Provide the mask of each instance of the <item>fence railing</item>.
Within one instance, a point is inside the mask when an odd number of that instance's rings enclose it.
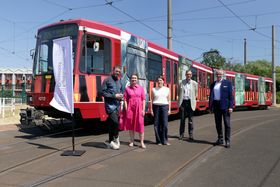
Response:
[[[18,107],[16,106],[21,106],[23,103],[21,98],[1,98],[0,96],[0,118],[10,117],[11,116],[15,116],[16,114],[16,110]]]

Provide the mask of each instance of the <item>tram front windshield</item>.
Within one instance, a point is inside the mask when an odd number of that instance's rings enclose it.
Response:
[[[53,40],[56,39],[69,36],[71,37],[73,48],[73,62],[74,62],[76,51],[77,39],[78,29],[78,25],[74,24],[66,24],[62,25],[59,25],[50,27],[40,30],[37,37],[37,41],[35,54],[33,71],[35,75],[52,74],[53,74],[53,55],[52,51],[53,47]]]

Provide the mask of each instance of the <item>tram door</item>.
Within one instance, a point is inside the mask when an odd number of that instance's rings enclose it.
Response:
[[[258,104],[260,105],[264,105],[265,103],[266,98],[265,95],[265,81],[263,77],[260,77],[258,81],[258,89],[259,87],[258,92],[259,92],[258,97]]]
[[[129,85],[129,79],[132,73],[137,73],[138,77],[138,82],[145,90],[147,94],[147,87],[146,66],[148,46],[146,41],[140,38],[135,37],[128,33],[122,31],[121,34],[121,62],[123,70],[122,75],[122,85],[125,87]]]
[[[180,56],[179,59],[179,75],[178,80],[179,78],[179,83],[186,78],[185,76],[185,72],[190,69],[190,68],[192,65],[192,61],[190,61],[190,60]]]
[[[178,70],[179,68],[178,84],[179,84],[179,86],[183,79],[184,80],[186,78],[185,75],[186,71],[189,70],[190,70],[190,68],[192,65],[192,61],[190,61],[190,60],[183,57],[179,56],[179,66]],[[178,91],[178,96],[179,104],[181,100],[182,102],[183,97],[181,92],[179,91],[183,88],[178,89],[179,93]]]
[[[258,102],[258,81],[256,80],[251,80],[251,86],[252,84],[251,89],[252,95],[252,99],[254,102],[254,103]]]
[[[165,71],[166,79],[165,81],[166,85],[170,90],[171,101],[176,101],[177,99],[177,86],[178,80],[176,71],[177,73],[178,71],[177,64],[175,62],[168,59],[167,58],[165,65]]]
[[[235,105],[238,106],[243,105],[245,100],[245,76],[242,74],[237,73],[235,76]]]

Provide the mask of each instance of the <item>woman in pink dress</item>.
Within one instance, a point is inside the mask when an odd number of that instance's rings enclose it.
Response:
[[[130,80],[130,86],[126,87],[124,94],[124,113],[122,122],[121,126],[121,130],[129,130],[130,138],[129,146],[131,147],[134,146],[134,133],[137,132],[139,133],[140,142],[141,144],[141,148],[145,149],[146,147],[144,143],[144,126],[145,104],[145,93],[143,87],[141,87],[138,83],[137,85],[138,77],[136,74],[132,74]]]

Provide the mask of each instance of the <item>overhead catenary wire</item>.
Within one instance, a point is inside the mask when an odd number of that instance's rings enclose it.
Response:
[[[208,16],[206,17],[193,17],[177,18],[173,19],[173,22],[188,21],[200,21],[217,20],[226,19],[230,19],[237,18],[234,16],[216,16],[210,17],[212,16]],[[276,14],[280,14],[280,11],[272,11],[274,12],[269,12],[258,14],[242,15],[238,17],[245,18],[254,17],[254,18],[258,17],[271,15]],[[165,22],[168,20],[166,19],[147,19],[143,18],[145,19],[141,19],[141,21],[146,22]],[[117,24],[122,24],[136,22],[134,21],[128,21],[121,23],[119,22],[121,21],[115,21],[120,23],[115,23]]]
[[[75,7],[73,8],[65,6],[49,0],[43,0],[44,2],[58,6],[63,8],[65,9],[67,9],[63,11],[54,16],[53,16],[46,20],[37,24],[36,25],[25,30],[19,34],[17,36],[13,30],[13,37],[11,38],[12,40],[13,46],[15,46],[15,39],[23,35],[24,34],[29,32],[36,28],[41,26],[56,18],[60,17],[65,14],[71,11],[76,10],[87,8],[98,7],[103,6],[107,6],[107,3],[97,4],[80,7]],[[13,51],[11,51],[8,49],[2,46],[0,46],[0,48],[1,50],[17,57],[26,60],[30,60],[28,59],[16,54],[15,49],[15,47],[13,47]],[[15,23],[17,23],[13,20],[8,19],[3,17],[0,17],[0,19],[1,19],[9,23],[12,23],[13,25],[14,30],[15,28]],[[9,40],[2,40],[0,43],[6,42]],[[113,2],[119,2],[124,0],[116,0]]]
[[[58,14],[42,22],[36,23],[36,26],[31,27],[28,29],[24,30],[24,32],[19,33],[15,35],[15,38],[19,38],[15,41],[19,41],[18,40],[22,34],[27,33],[31,31],[33,32],[33,29],[51,21],[51,20],[59,18],[60,19],[69,13],[74,11],[77,10],[93,8],[95,7],[108,6],[108,3],[112,3],[114,6],[116,2],[124,1],[122,0],[106,1],[106,3],[102,3],[102,2],[86,6],[70,6],[65,3],[65,5],[62,4],[61,1],[49,0],[41,0],[43,1],[54,6],[60,7],[63,11],[62,11]],[[184,37],[184,33],[181,33],[177,32],[177,37],[175,34],[173,38],[178,40],[174,42],[183,45],[185,45],[189,47],[193,46],[195,46],[191,48],[202,50],[204,50],[202,45],[198,47],[193,45],[192,46],[193,41],[189,41],[189,43],[183,41],[178,38],[192,36],[211,36],[211,35],[218,38],[218,37],[222,38],[222,36],[215,36],[216,33],[217,35],[222,34],[222,31],[219,33],[214,32],[204,33],[192,33],[188,34],[187,32],[185,36]],[[223,7],[222,5],[214,6],[209,5],[212,7],[201,8],[192,10],[182,11],[174,13],[172,14],[177,16],[184,15],[196,12],[201,12],[213,9],[213,10],[219,8]],[[151,19],[156,19],[155,15],[154,17],[150,19],[146,18],[137,19],[135,16],[136,20],[131,20],[131,22],[136,22],[140,20],[141,21],[145,24],[149,26],[152,25],[152,29],[153,28],[159,32],[160,32],[159,37],[166,37],[164,33],[159,31],[158,29],[151,24],[147,24],[147,23],[145,19],[154,21],[158,21],[157,20],[153,20]],[[238,5],[252,2],[257,0],[249,0],[247,1],[243,1],[231,3],[232,4],[229,3],[225,4],[230,7],[236,5]],[[249,16],[258,16],[274,14],[280,13],[277,11],[273,12],[258,13],[255,15],[246,15]],[[175,21],[178,20],[178,21],[186,19],[187,20],[192,18],[182,18],[180,19],[174,19]],[[221,19],[223,18],[216,17],[212,17],[212,19]],[[17,21],[8,19],[7,22],[10,21],[14,21],[17,25]],[[122,10],[123,10],[121,6],[115,6],[118,8]],[[2,48],[6,48],[8,47],[3,44]],[[197,20],[201,19],[202,20],[205,18],[199,18],[198,16]],[[260,27],[258,27],[258,32],[260,32]],[[166,17],[166,15],[165,15],[159,17]],[[270,39],[271,37],[267,36],[269,37],[265,37]],[[11,49],[7,50],[8,51],[12,51],[10,46]],[[236,16],[234,16],[230,18],[234,18]],[[251,27],[255,27],[257,25],[255,25]],[[17,32],[19,31],[17,26]],[[247,31],[251,31],[248,28]],[[13,39],[11,39],[11,44]],[[131,15],[134,17],[134,14]],[[245,18],[243,17],[241,16],[241,18]],[[122,20],[118,21],[122,22]],[[234,39],[232,40],[236,40],[238,39]],[[102,20],[105,22],[107,21]],[[2,44],[4,41],[3,39]],[[210,16],[209,19],[211,18]],[[7,41],[6,39],[5,42]],[[11,54],[13,53],[8,53]]]
[[[202,8],[190,10],[179,12],[176,13],[176,12],[171,15],[174,16],[175,16],[187,14],[201,12],[205,11],[219,8],[223,7],[222,5],[218,5],[216,6],[209,7],[205,8]],[[166,18],[167,14],[164,14],[164,15],[149,17],[144,18],[140,19],[137,19],[144,22],[150,20],[151,20],[159,18],[164,18],[162,17]],[[252,2],[257,0],[246,0],[248,1],[244,1],[232,3],[228,4],[228,6],[233,6],[247,3]],[[114,24],[123,24],[133,22],[135,22],[135,20],[130,20],[128,21],[110,21],[113,22],[118,22],[116,23]]]
[[[132,16],[126,12],[120,9],[113,5],[113,2],[108,0],[105,0],[107,3],[109,5],[115,9],[129,17],[135,21],[148,28],[158,34],[165,38],[167,37],[166,35],[160,32],[148,25],[144,23],[138,19],[133,16]],[[186,45],[194,48],[197,49],[204,51],[205,50],[201,48],[194,45],[188,43],[175,40],[172,40],[178,43]]]
[[[52,20],[57,18],[71,11],[76,10],[87,8],[90,8],[103,6],[107,6],[107,3],[89,5],[80,7],[68,7],[61,4],[56,3],[49,0],[41,0],[46,2],[63,8],[67,10],[65,10],[63,11],[54,16],[51,17],[44,21],[40,22],[40,23],[25,30],[19,34],[15,36],[16,38],[28,32],[29,32],[35,28],[37,28],[51,21]],[[0,19],[4,20],[10,23],[16,22],[17,21],[12,20],[2,17],[0,17]],[[114,2],[120,2],[125,0],[114,0]],[[1,40],[0,43],[2,42]]]
[[[168,37],[162,33],[158,31],[152,27],[146,24],[133,16],[124,11],[113,5],[113,1],[105,0],[107,3],[107,5],[111,6],[113,8],[129,17],[135,21],[141,24],[142,25],[143,25],[151,30],[164,37],[164,38]]]
[[[30,60],[27,58],[25,58],[17,54],[13,51],[11,51],[5,48],[0,46],[0,49],[5,52],[6,52],[11,55],[16,56],[16,57],[26,61]]]
[[[216,0],[219,2],[229,11],[238,19],[248,27],[249,27],[249,29],[254,30],[257,28],[252,27],[247,23],[239,16],[233,11],[225,4],[220,0]]]
[[[52,4],[56,6],[64,8],[71,11],[72,10],[88,9],[91,8],[95,7],[99,7],[106,6],[107,4],[106,2],[105,4],[103,3],[95,4],[83,6],[75,7],[68,7],[64,5],[60,4],[59,3],[48,0],[42,0],[45,1],[47,3]],[[114,3],[123,1],[125,0],[114,0]]]
[[[107,4],[111,6],[122,13],[126,15],[132,19],[133,19],[133,22],[137,22],[152,30],[165,38],[166,38],[166,36],[160,32],[156,30],[148,25],[143,22],[145,21],[140,21],[142,20],[136,18],[133,16],[132,16],[126,12],[120,9],[113,5],[113,2],[108,0],[104,0],[108,3]],[[188,44],[188,43],[177,40],[174,40],[174,38],[180,38],[181,36],[177,37],[173,37],[173,41],[178,43],[181,44],[186,45],[193,48],[204,51],[206,50],[200,47],[195,46],[191,44]],[[236,31],[224,31],[225,34],[227,32],[240,32],[240,30]],[[218,32],[214,33],[207,33],[208,35],[213,34],[223,33],[223,32]],[[253,28],[252,27],[248,25],[250,28],[249,30]],[[249,31],[247,30],[249,29],[243,30],[241,31]],[[217,6],[213,7],[211,8],[217,8]],[[245,1],[248,2],[252,2],[250,1]],[[146,19],[141,19],[144,20]],[[220,5],[219,7],[221,7]],[[181,14],[180,12],[179,14]],[[200,35],[199,33],[198,35]]]
[[[247,22],[246,22],[232,10],[225,4],[220,0],[216,0],[220,3],[229,11],[239,20],[249,28],[249,30],[251,30],[260,35],[267,38],[272,39],[272,37],[260,32],[256,30],[258,28],[250,26]],[[278,40],[274,40],[279,43],[280,43]]]

